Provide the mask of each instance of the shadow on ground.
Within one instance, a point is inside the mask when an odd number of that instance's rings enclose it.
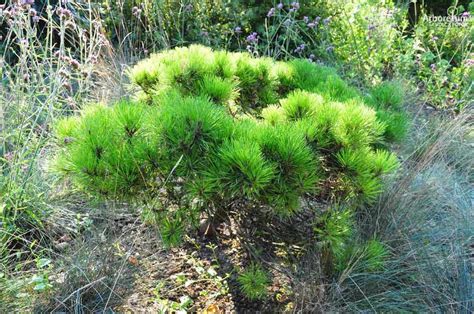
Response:
[[[187,238],[184,244],[177,248],[163,249],[157,229],[152,226],[143,225],[138,214],[131,214],[126,211],[102,211],[93,220],[91,226],[70,242],[69,247],[59,253],[54,273],[50,278],[54,288],[50,298],[39,300],[35,312],[133,312],[147,311],[156,312],[162,310],[173,312],[181,309],[193,312],[199,311],[278,312],[295,310],[293,301],[304,296],[307,288],[306,283],[313,286],[321,282],[320,272],[313,270],[319,267],[316,251],[310,246],[311,224],[314,218],[314,211],[304,211],[288,222],[270,216],[258,222],[250,215],[234,215],[231,220],[219,225],[217,237],[210,238],[197,236]],[[237,280],[238,275],[251,261],[259,262],[270,275],[272,282],[268,289],[268,297],[262,301],[250,301],[241,293]],[[305,269],[311,269],[315,278],[306,278]],[[104,212],[112,213],[105,217]]]

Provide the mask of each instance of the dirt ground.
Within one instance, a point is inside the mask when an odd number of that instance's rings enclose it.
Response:
[[[309,210],[311,204],[308,200],[305,206],[308,210],[302,212],[289,222],[274,218],[264,223],[248,217],[235,217],[217,226],[217,234],[212,237],[199,235],[197,231],[186,236],[184,243],[176,248],[165,249],[160,240],[160,234],[156,227],[143,224],[139,212],[131,214],[125,209],[117,211],[99,209],[98,214],[89,216],[89,226],[77,234],[67,233],[74,228],[64,228],[64,234],[58,233],[55,243],[59,258],[51,278],[56,288],[49,299],[39,303],[37,311],[67,312],[80,310],[87,312],[110,310],[121,313],[176,312],[180,311],[213,313],[228,312],[288,312],[296,310],[295,300],[305,297],[306,285],[323,286],[323,278],[305,278],[305,268],[311,267],[313,276],[319,273],[319,262],[317,249],[309,246],[315,210]],[[239,274],[251,261],[260,262],[272,278],[267,297],[260,301],[250,301],[242,294],[236,279]]]

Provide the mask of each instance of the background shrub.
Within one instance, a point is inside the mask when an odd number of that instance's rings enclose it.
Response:
[[[454,23],[442,23],[430,21],[430,15],[425,11],[420,11],[418,21],[414,27],[413,34],[404,41],[402,50],[406,53],[399,56],[397,63],[401,76],[412,77],[423,90],[425,99],[430,105],[440,108],[448,108],[458,110],[469,106],[472,95],[472,52],[473,20],[469,19],[470,13],[464,11],[464,7],[453,7],[447,15],[452,19],[464,20],[464,22]]]
[[[132,46],[130,50],[135,54],[183,45],[198,43],[234,51],[247,51],[256,56],[269,56],[276,59],[291,60],[296,57],[333,66],[347,79],[360,86],[371,87],[386,79],[401,78],[417,78],[429,102],[435,107],[460,109],[467,106],[471,89],[468,84],[471,73],[472,48],[470,44],[472,29],[472,20],[464,23],[432,23],[426,20],[429,14],[457,17],[469,17],[467,1],[436,3],[426,2],[414,4],[390,0],[375,2],[367,0],[350,2],[317,0],[305,1],[263,1],[256,5],[251,1],[218,1],[197,3],[173,0],[150,2],[139,4],[128,0],[123,3],[107,3],[105,6],[109,12],[115,12],[111,29],[121,29],[112,35]]]

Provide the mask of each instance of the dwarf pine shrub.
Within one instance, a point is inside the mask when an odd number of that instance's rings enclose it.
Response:
[[[274,174],[268,186],[264,192],[264,198],[267,203],[272,205],[281,216],[288,216],[299,208],[299,198],[306,193],[310,193],[316,191],[320,175],[320,166],[315,155],[305,141],[304,134],[298,129],[293,127],[289,124],[275,126],[264,126],[262,130],[258,132],[260,137],[258,141],[264,157],[271,165],[274,170]]]
[[[241,289],[245,296],[250,300],[255,300],[264,299],[267,295],[267,289],[270,283],[269,276],[265,270],[263,270],[261,266],[257,264],[252,264],[240,274],[237,279]]]
[[[403,110],[404,94],[402,85],[398,82],[392,81],[394,82],[384,82],[374,87],[366,98],[366,103],[377,110],[377,118],[385,124],[384,137],[389,141],[399,142],[403,139],[406,133],[408,122],[408,116]]]
[[[209,162],[209,155],[215,152],[220,145],[231,135],[232,127],[232,119],[223,109],[210,102],[204,98],[184,98],[180,95],[172,94],[162,101],[158,109],[157,115],[152,123],[156,130],[163,154],[162,169],[168,173],[182,156],[183,160],[178,167],[178,175],[185,175],[194,172],[207,166]]]
[[[307,194],[339,200],[348,200],[359,204],[373,201],[381,189],[383,176],[395,170],[398,164],[396,156],[380,147],[379,143],[386,142],[387,124],[379,119],[378,107],[389,120],[399,107],[400,97],[390,96],[391,92],[375,90],[373,100],[384,104],[367,106],[359,92],[345,83],[331,68],[323,67],[304,60],[278,62],[265,58],[255,58],[243,53],[215,52],[203,46],[192,46],[162,52],[138,63],[131,71],[131,79],[139,90],[135,101],[124,100],[110,107],[96,105],[84,110],[80,116],[61,120],[57,126],[57,136],[60,146],[57,162],[58,167],[84,189],[111,196],[121,194],[132,195],[138,191],[146,191],[160,176],[165,182],[171,176],[183,178],[185,192],[193,199],[200,199],[211,208],[225,209],[235,201],[241,199],[272,208],[274,213],[283,217],[289,217],[300,208],[300,199]]]
[[[243,140],[234,140],[223,145],[218,154],[215,169],[208,175],[208,179],[218,183],[219,188],[224,188],[224,195],[231,197],[246,197],[250,199],[255,199],[261,194],[270,182],[274,174],[274,170],[270,163],[266,161],[258,144],[254,142],[241,139]]]
[[[57,160],[57,165],[59,169],[70,175],[78,185],[83,187],[106,195],[129,192],[143,183],[143,179],[147,172],[156,165],[158,151],[156,146],[152,144],[152,137],[148,137],[144,119],[144,112],[148,109],[139,104],[126,101],[122,101],[112,107],[97,105],[91,106],[85,109],[80,117],[68,118],[57,124],[56,132],[61,146],[61,152]]]

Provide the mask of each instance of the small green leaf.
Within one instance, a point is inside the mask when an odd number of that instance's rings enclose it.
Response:
[[[43,268],[49,265],[50,263],[51,265],[51,260],[46,258],[40,258],[37,262],[38,269],[39,268]]]
[[[188,296],[183,296],[179,298],[181,307],[184,308],[186,308],[190,306],[193,302],[193,300]]]
[[[46,283],[38,283],[38,284],[34,286],[34,290],[37,291],[42,291],[46,289],[47,287]]]
[[[217,273],[214,268],[212,268],[212,267],[208,269],[207,272],[211,277],[213,277],[217,275]]]

